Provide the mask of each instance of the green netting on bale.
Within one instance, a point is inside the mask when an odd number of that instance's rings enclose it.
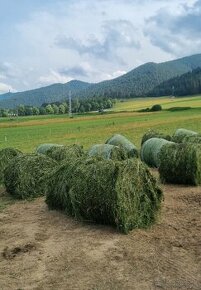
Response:
[[[54,147],[54,146],[47,150],[46,155],[57,161],[61,161],[65,159],[68,159],[80,157],[84,155],[85,153],[82,146],[75,144],[67,146],[59,146]]]
[[[182,143],[183,139],[188,136],[193,136],[198,135],[198,133],[194,131],[189,130],[181,128],[182,129],[177,129],[173,135],[172,137],[172,141],[178,143]]]
[[[47,180],[46,178],[48,175],[58,164],[57,162],[47,156],[34,154],[27,154],[18,156],[11,160],[11,161],[4,171],[4,176],[5,184],[6,188],[9,193],[17,198],[22,199],[26,199],[35,197],[40,196],[45,194],[47,190]]]
[[[171,136],[169,135],[164,134],[160,132],[156,131],[152,129],[148,130],[143,136],[141,142],[141,147],[144,143],[144,142],[152,138],[161,138],[166,140],[171,141]]]
[[[124,136],[119,134],[115,134],[104,143],[114,145],[120,147],[122,147],[127,153],[129,158],[130,157],[138,157],[138,150],[136,146],[130,141],[125,137]]]
[[[53,147],[62,147],[63,145],[48,143],[47,144],[43,144],[39,145],[36,149],[36,153],[41,154],[46,154],[49,149]]]
[[[197,185],[201,184],[201,145],[199,144],[181,143],[183,144],[170,144],[164,145],[159,156],[160,160],[159,172],[162,182],[177,184]]]
[[[122,232],[127,233],[134,228],[142,228],[147,227],[155,221],[159,210],[162,197],[162,191],[158,186],[155,179],[151,174],[146,166],[142,162],[137,159],[128,159],[124,161],[109,160],[91,158],[87,159],[80,159],[68,161],[65,165],[64,162],[52,175],[50,179],[50,187],[46,199],[47,204],[51,208],[56,208],[64,210],[68,214],[72,215],[77,218],[82,220],[115,226]]]
[[[186,136],[182,141],[182,143],[190,143],[197,144],[201,144],[201,135],[199,134],[200,135]]]
[[[141,156],[141,160],[151,167],[159,167],[160,162],[159,155],[160,152],[162,147],[166,144],[172,144],[173,142],[160,138],[151,138],[144,142],[144,143],[142,146],[140,154]]]
[[[88,154],[89,157],[101,157],[105,159],[122,160],[128,159],[127,158],[127,154],[125,150],[123,148],[109,144],[98,144],[94,145],[89,149]]]
[[[17,156],[21,154],[22,154],[22,152],[16,149],[12,148],[5,148],[0,150],[0,184],[4,182],[4,171],[7,166],[8,166],[10,161]]]

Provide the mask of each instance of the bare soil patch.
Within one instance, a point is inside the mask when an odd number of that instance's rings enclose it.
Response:
[[[48,210],[43,197],[30,202],[18,202],[8,206],[0,212],[0,290],[21,289],[25,290],[30,289],[67,289],[108,290],[141,289],[190,290],[188,289],[201,290],[201,187],[190,187],[166,185],[163,186],[165,198],[158,223],[148,230],[134,230],[128,235],[119,234],[115,229],[109,227],[80,223],[61,213]]]

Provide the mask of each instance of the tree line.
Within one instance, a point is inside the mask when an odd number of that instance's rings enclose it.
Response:
[[[56,115],[63,114],[67,114],[69,111],[69,104],[67,100],[63,102],[45,103],[41,106],[39,107],[35,106],[31,106],[19,105],[17,108],[13,109],[0,109],[0,117],[7,117],[11,115],[16,116],[16,115],[21,116],[43,115],[55,114]],[[115,102],[115,100],[114,99],[106,98],[94,98],[82,99],[74,98],[76,99],[72,99],[71,105],[72,109],[72,113],[84,113],[93,111],[97,111],[101,112],[105,110],[106,109],[112,108]]]

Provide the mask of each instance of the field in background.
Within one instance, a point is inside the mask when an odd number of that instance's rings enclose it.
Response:
[[[201,97],[192,97],[172,99],[168,98],[146,99],[140,99],[130,100],[123,102],[118,102],[113,109],[113,112],[102,114],[93,113],[75,117],[69,120],[68,115],[50,116],[41,116],[21,117],[13,119],[3,118],[0,119],[0,148],[13,147],[20,149],[27,152],[32,152],[38,144],[45,143],[49,143],[70,144],[75,143],[82,144],[85,149],[96,143],[104,143],[108,137],[115,133],[123,134],[138,146],[140,146],[140,141],[143,134],[150,128],[154,128],[166,133],[172,134],[176,128],[182,127],[201,132]],[[166,110],[152,113],[144,113],[132,112],[135,110],[150,107],[155,104],[161,104],[163,108],[191,106],[191,110],[172,112]]]
[[[197,107],[201,107],[201,95],[195,97],[189,96],[185,97],[173,98],[168,97],[154,98],[149,98],[129,99],[122,102],[117,102],[114,108],[110,109],[116,111],[129,111],[138,110],[149,107],[153,106],[155,104],[160,104],[164,110],[173,107],[184,107],[186,106],[195,108]]]

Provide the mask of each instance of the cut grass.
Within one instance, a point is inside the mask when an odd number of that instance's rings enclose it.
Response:
[[[135,228],[145,228],[154,223],[158,215],[163,194],[161,190],[158,186],[156,180],[151,174],[146,166],[138,159],[134,158],[123,161],[106,160],[99,158],[80,158],[69,160],[64,162],[50,174],[49,185],[46,201],[50,209],[56,209],[63,210],[69,215],[81,220],[111,225],[116,227],[122,232],[126,233]]]
[[[16,202],[16,201],[11,195],[7,194],[4,187],[0,186],[0,212],[1,212],[8,206]]]

